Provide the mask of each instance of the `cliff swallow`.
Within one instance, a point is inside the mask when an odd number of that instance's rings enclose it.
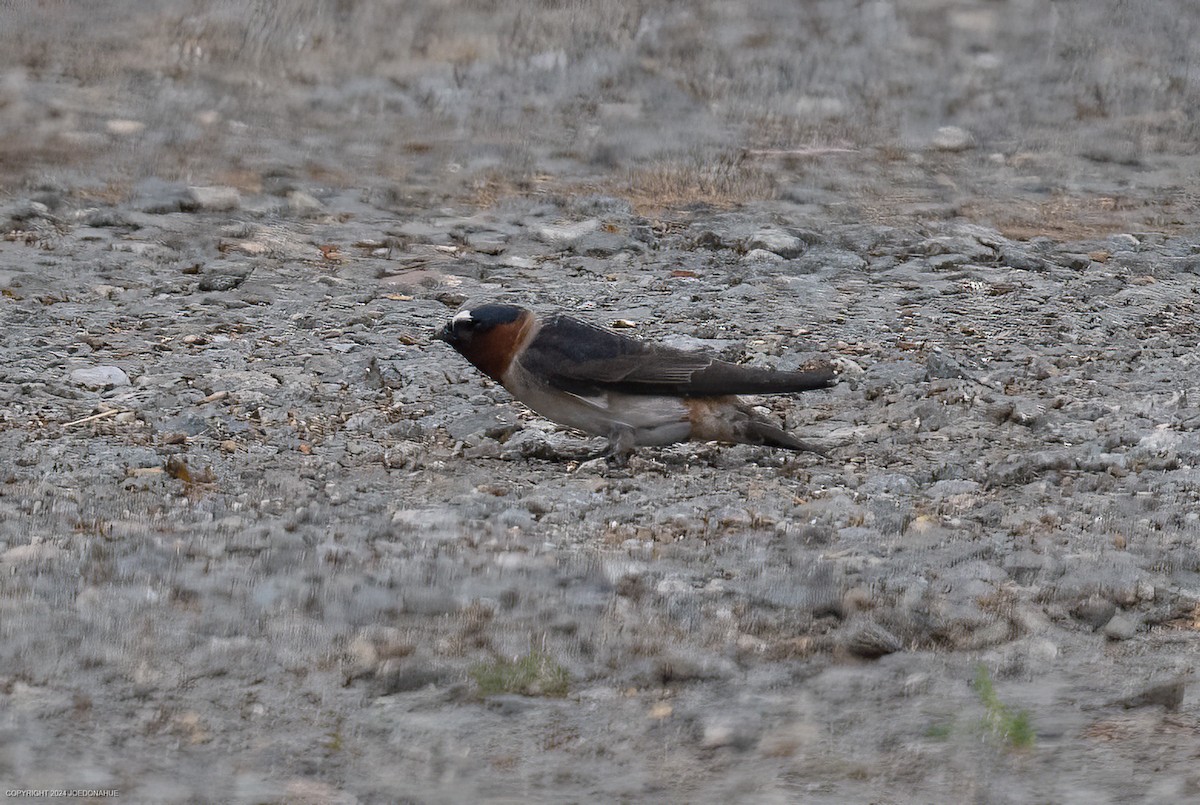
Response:
[[[534,411],[550,420],[609,440],[609,454],[623,460],[635,446],[667,444],[690,440],[756,444],[795,450],[822,452],[757,416],[735,395],[793,393],[831,386],[837,375],[829,368],[795,372],[770,371],[728,363],[701,352],[691,352],[645,342],[560,314],[540,318],[527,309],[510,305],[490,304],[458,312],[437,335],[486,375],[504,386],[512,395]]]

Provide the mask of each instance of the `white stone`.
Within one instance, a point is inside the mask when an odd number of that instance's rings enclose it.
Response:
[[[101,388],[130,385],[130,379],[124,371],[116,366],[98,366],[96,367],[87,367],[74,370],[70,373],[70,382],[89,388]]]
[[[946,126],[938,129],[930,143],[931,147],[937,150],[954,152],[968,150],[974,146],[974,136],[968,131],[958,126]]]
[[[227,186],[198,186],[189,188],[189,192],[194,202],[200,209],[208,211],[227,211],[236,209],[240,206],[241,200],[239,191],[235,188]]]

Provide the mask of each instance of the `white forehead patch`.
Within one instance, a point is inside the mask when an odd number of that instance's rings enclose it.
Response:
[[[470,310],[463,310],[454,315],[452,323],[456,324],[464,322],[468,322],[473,320]]]

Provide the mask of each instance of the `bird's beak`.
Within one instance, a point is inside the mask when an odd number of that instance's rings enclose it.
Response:
[[[436,332],[434,337],[439,340],[451,344],[453,343],[453,333],[450,325],[448,324]]]

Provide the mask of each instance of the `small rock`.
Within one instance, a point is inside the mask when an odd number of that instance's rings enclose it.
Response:
[[[1054,568],[1052,560],[1044,554],[1029,550],[1018,550],[1008,556],[1004,562],[1004,569],[1017,584],[1030,587],[1042,574],[1052,573]]]
[[[501,445],[494,439],[483,437],[478,443],[463,450],[463,457],[472,460],[482,458],[499,458],[501,455]]]
[[[1118,641],[1131,639],[1135,636],[1140,626],[1139,622],[1134,618],[1124,613],[1118,612],[1103,626],[1103,633],[1109,639]]]
[[[412,614],[428,616],[439,616],[451,614],[460,611],[462,608],[459,602],[450,593],[431,589],[416,589],[406,593],[403,597],[401,606],[403,611]]]
[[[1000,264],[1025,271],[1045,271],[1049,263],[1044,259],[1014,244],[1004,244],[1000,250]]]
[[[747,240],[746,247],[747,251],[762,250],[772,253],[786,259],[797,257],[805,251],[807,245],[800,238],[783,231],[774,229],[766,229],[758,232]]]
[[[11,207],[8,211],[7,217],[14,222],[22,222],[46,217],[50,212],[49,206],[39,201],[26,200],[17,203]]]
[[[899,473],[876,473],[866,480],[859,488],[860,495],[910,495],[915,491],[916,485],[910,476]]]
[[[202,211],[219,212],[234,210],[241,206],[240,192],[235,188],[226,186],[198,186],[188,188],[189,195],[196,208]]]
[[[700,748],[711,749],[726,747],[742,750],[752,748],[759,738],[760,725],[747,718],[741,718],[730,716],[715,716],[704,723],[700,739]]]
[[[390,659],[380,663],[375,673],[371,690],[373,696],[382,696],[419,690],[430,685],[440,685],[450,677],[446,670],[434,667],[424,662],[405,659]]]
[[[447,424],[446,428],[451,437],[457,440],[466,440],[474,436],[481,436],[493,439],[506,439],[520,428],[515,412],[507,408],[489,408],[453,419]]]
[[[656,702],[650,709],[648,714],[651,719],[658,720],[663,720],[671,717],[673,713],[674,709],[670,703],[666,702]]]
[[[1068,253],[1064,253],[1057,256],[1056,261],[1058,264],[1071,269],[1081,271],[1088,269],[1092,262],[1091,258],[1088,254]]]
[[[625,236],[620,234],[601,231],[586,234],[575,241],[572,245],[572,250],[576,253],[584,256],[596,258],[606,258],[626,249],[631,245],[631,241]]]
[[[926,359],[927,379],[963,379],[969,377],[961,365],[952,359],[944,355],[933,353]]]
[[[595,218],[569,224],[563,224],[545,225],[537,228],[534,233],[539,239],[551,245],[570,246],[586,235],[599,230],[601,226],[600,220]]]
[[[830,366],[836,370],[841,375],[847,375],[852,376],[865,374],[866,370],[858,363],[849,358],[839,355],[829,361]]]
[[[508,236],[500,233],[490,232],[478,232],[468,235],[466,241],[468,246],[473,250],[480,253],[490,255],[498,255],[503,253],[507,247]]]
[[[532,514],[536,516],[542,515],[555,510],[557,506],[554,496],[544,495],[531,495],[521,500],[521,505]]]
[[[137,225],[131,222],[127,213],[114,208],[105,207],[86,211],[81,214],[81,222],[94,229],[113,227],[127,227],[137,229]]]
[[[864,612],[872,608],[873,604],[871,591],[868,587],[862,586],[856,586],[846,591],[842,597],[842,611],[849,614]]]
[[[793,275],[805,275],[826,272],[832,274],[837,274],[848,271],[858,271],[864,269],[867,263],[861,256],[848,250],[825,246],[814,246],[784,267],[787,273]]]
[[[1024,646],[1026,655],[1029,660],[1039,666],[1044,666],[1056,660],[1060,653],[1059,646],[1054,642],[1045,638],[1035,638],[1028,641]]]
[[[990,237],[987,230],[963,234],[934,236],[925,240],[920,246],[928,257],[943,257],[948,259],[936,264],[930,263],[933,268],[946,268],[963,264],[985,264],[994,262],[997,256],[994,239]]]
[[[1153,706],[1161,706],[1170,712],[1178,711],[1183,702],[1187,683],[1187,677],[1181,677],[1176,679],[1158,683],[1150,686],[1128,697],[1113,703],[1128,709]]]
[[[1144,150],[1139,140],[1131,138],[1114,137],[1110,135],[1090,142],[1084,138],[1079,154],[1085,158],[1100,163],[1107,163],[1130,167],[1135,167],[1143,164]]]
[[[429,508],[427,509],[400,509],[393,513],[390,521],[403,532],[416,533],[427,539],[456,539],[461,532],[459,515],[447,508]]]
[[[528,428],[516,432],[503,443],[500,457],[505,460],[514,460],[524,458],[536,458],[548,460],[555,460],[562,457],[555,443],[546,433]],[[604,459],[598,459],[602,466]]]
[[[144,122],[126,119],[111,119],[106,122],[105,127],[106,131],[111,134],[117,136],[133,136],[142,133],[146,127]]]
[[[33,543],[9,548],[0,554],[0,563],[13,564],[47,561],[61,558],[67,555],[66,551],[54,545],[46,543]]]
[[[649,667],[640,669],[634,674],[634,680],[644,685],[655,685],[660,686],[681,684],[707,680],[724,680],[732,678],[737,672],[737,667],[734,662],[721,656],[698,651],[692,652],[679,649],[656,658],[649,663]]]
[[[204,275],[198,285],[198,290],[207,292],[212,291],[223,292],[233,290],[243,283],[246,279],[248,275],[242,275],[226,273]]]
[[[834,96],[813,96],[805,95],[799,97],[795,103],[795,113],[797,117],[818,120],[827,120],[845,115],[847,105],[846,101]]]
[[[92,389],[96,389],[130,385],[130,379],[124,371],[116,366],[98,366],[75,369],[70,374],[70,382]]]
[[[978,628],[971,628],[965,623],[951,625],[963,627],[959,629],[952,628],[949,632],[950,644],[959,650],[976,651],[999,645],[1013,639],[1013,627],[1011,622],[1004,618],[996,618],[990,623]]]
[[[1072,608],[1071,615],[1078,620],[1094,629],[1099,629],[1110,621],[1116,613],[1116,605],[1108,599],[1099,595],[1092,595]]]
[[[1009,420],[1019,425],[1030,427],[1034,426],[1045,413],[1045,406],[1036,401],[1023,398],[1019,398],[1014,401],[1012,409],[1008,417]]]
[[[843,644],[847,652],[854,656],[866,659],[875,659],[901,650],[903,646],[901,640],[887,629],[874,621],[866,620],[852,627]]]
[[[312,195],[302,190],[292,190],[285,195],[290,212],[300,215],[310,214],[320,212],[325,208],[322,202]]]
[[[753,523],[753,517],[749,511],[743,507],[733,506],[719,508],[714,514],[714,518],[721,527],[731,529],[745,529],[750,528]]]
[[[936,150],[951,152],[958,152],[968,150],[974,146],[974,138],[970,132],[960,127],[954,126],[945,126],[938,129],[930,141],[930,146]]]
[[[504,528],[515,528],[523,530],[529,530],[534,526],[535,520],[527,510],[519,508],[509,508],[494,516],[493,520]]]
[[[417,469],[422,466],[425,452],[425,448],[417,441],[401,441],[384,451],[382,458],[383,465],[390,469]]]
[[[195,204],[191,195],[183,185],[168,182],[155,178],[149,178],[138,183],[134,189],[134,196],[130,203],[132,209],[149,214],[166,214],[194,208]]]
[[[979,492],[982,485],[977,481],[957,479],[947,479],[934,482],[925,491],[926,497],[937,500],[951,499],[966,495],[972,495]]]
[[[703,230],[694,236],[692,243],[693,247],[699,249],[701,248],[715,251],[720,249],[731,248],[731,244],[729,243],[719,235],[711,230]]]
[[[890,391],[901,389],[905,386],[923,382],[928,372],[927,367],[913,361],[898,361],[893,363],[879,363],[872,366],[865,374],[865,382],[864,393],[868,400],[872,400]]]
[[[753,249],[745,254],[742,259],[746,262],[751,263],[762,263],[767,262],[780,263],[785,259],[778,254],[764,249]]]

